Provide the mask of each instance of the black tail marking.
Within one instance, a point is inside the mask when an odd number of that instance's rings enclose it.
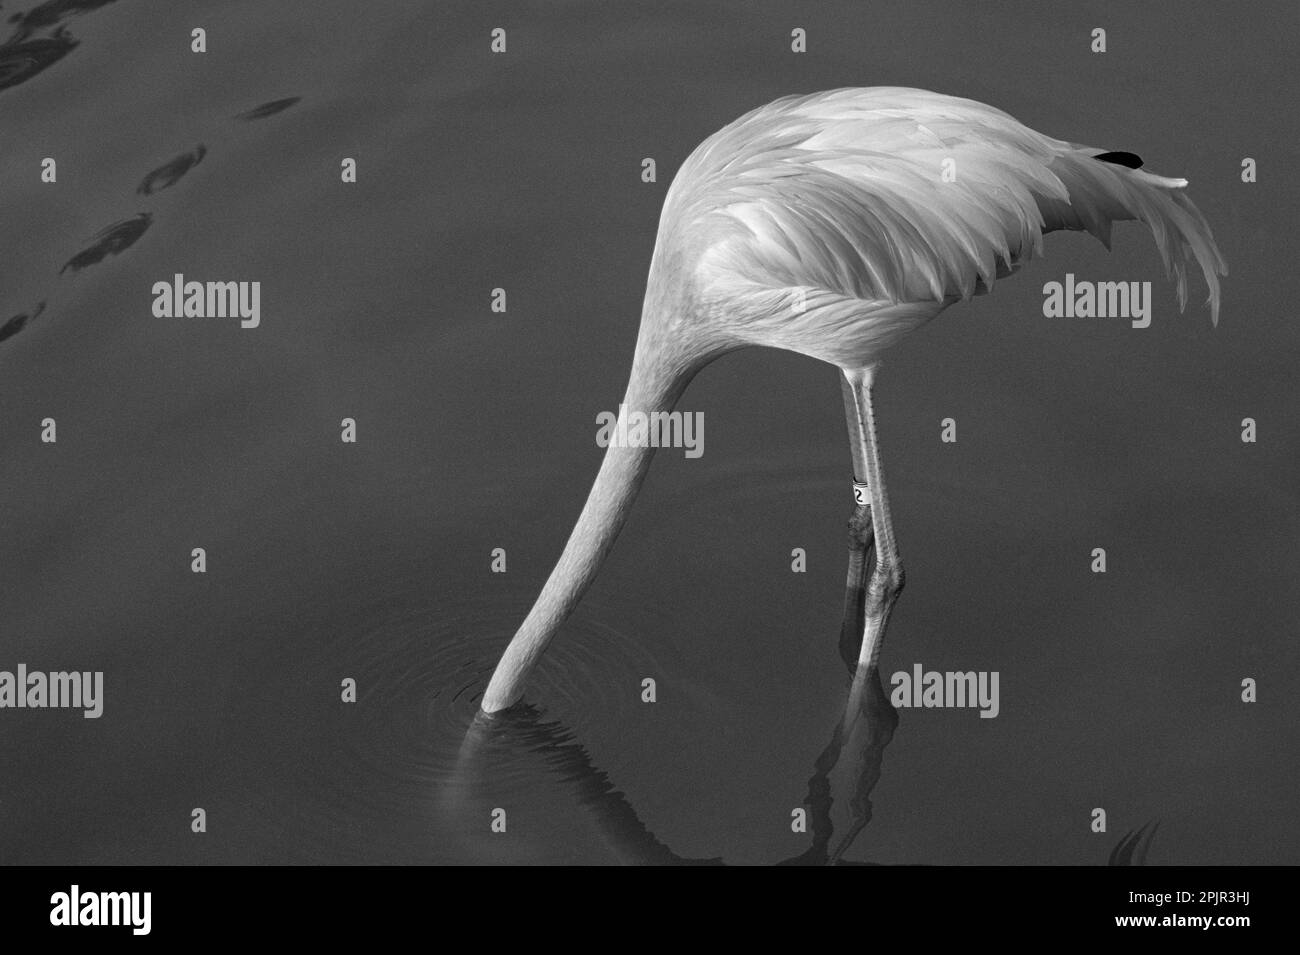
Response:
[[[1143,164],[1143,160],[1135,154],[1129,152],[1117,151],[1104,152],[1091,157],[1101,161],[1121,165],[1133,169],[1140,168]]]

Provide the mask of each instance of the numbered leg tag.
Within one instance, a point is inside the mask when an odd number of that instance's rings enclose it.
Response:
[[[853,492],[855,501],[858,505],[869,506],[870,502],[869,489],[869,485],[853,482]]]

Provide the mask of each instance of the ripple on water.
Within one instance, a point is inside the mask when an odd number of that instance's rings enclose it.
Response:
[[[63,58],[79,45],[79,41],[68,32],[66,21],[109,5],[116,0],[47,0],[24,12],[18,12],[8,18],[14,29],[10,36],[0,47],[0,90],[18,85],[30,79]],[[35,36],[42,32],[48,35]]]
[[[292,846],[307,858],[335,861],[429,862],[461,854],[468,859],[482,854],[467,834],[471,826],[480,833],[491,805],[527,805],[542,790],[576,803],[614,788],[593,778],[607,772],[617,778],[617,766],[592,767],[582,742],[638,704],[637,694],[628,690],[656,665],[634,637],[586,610],[568,622],[539,665],[520,713],[503,723],[479,717],[479,702],[505,641],[526,614],[530,599],[473,598],[403,613],[392,613],[327,641],[304,665],[304,677],[311,686],[337,688],[343,675],[357,679],[358,703],[339,706],[336,695],[320,706],[310,740],[296,740],[292,752],[275,754],[267,773],[263,820],[273,830],[263,835],[274,844]]]
[[[130,218],[122,220],[107,227],[93,237],[92,244],[69,260],[61,269],[60,273],[70,270],[74,273],[102,261],[106,258],[119,254],[134,245],[143,235],[152,223],[152,214],[142,212]]]
[[[286,110],[300,102],[301,97],[295,96],[267,102],[235,116],[235,119],[248,122],[263,119]]]
[[[45,307],[45,302],[41,301],[30,313],[22,313],[12,317],[0,326],[0,341],[7,339],[21,331],[32,321],[39,317]]]
[[[205,146],[200,144],[193,149],[182,153],[163,165],[148,173],[137,189],[138,194],[149,195],[170,187],[178,181],[191,169],[202,161],[207,151]]]
[[[79,41],[65,34],[58,34],[51,37],[34,38],[19,42],[10,42],[0,45],[0,90],[16,86],[32,78],[63,58],[77,47]]]

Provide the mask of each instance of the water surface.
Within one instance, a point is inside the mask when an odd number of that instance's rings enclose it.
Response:
[[[1295,102],[1293,5],[1187,5],[1175,29],[1164,12],[1108,5],[999,4],[996,15],[961,4],[713,4],[472,3],[51,2],[8,6],[0,68],[3,277],[0,300],[0,668],[104,670],[106,712],[0,711],[0,860],[7,862],[781,862],[1103,864],[1124,834],[1158,818],[1152,863],[1295,862],[1297,476],[1294,295],[1295,119],[1274,104]],[[1049,237],[1047,257],[896,349],[878,389],[882,439],[908,587],[894,614],[882,669],[999,670],[1002,711],[906,710],[891,733],[867,690],[854,697],[838,649],[850,466],[835,371],[792,354],[737,352],[704,371],[682,402],[708,419],[704,457],[662,454],[607,567],[552,649],[522,711],[503,726],[473,727],[486,676],[556,559],[599,463],[594,419],[623,393],[661,200],[674,170],[702,137],[776,95],[847,85],[917,85],[985,100],[1052,135],[1142,155],[1151,170],[1188,177],[1231,266],[1218,330],[1197,307],[1181,318],[1149,237],[1120,226],[1112,255],[1084,236]],[[1096,280],[1155,281],[1153,325],[1042,319],[1040,286],[1069,272]],[[262,282],[262,325],[153,319],[150,287],[173,276]],[[1104,21],[1112,52],[1090,55],[1086,35]],[[811,808],[813,832],[791,833],[791,809]],[[1260,681],[1258,705],[1237,701],[1242,677]],[[508,28],[508,54],[487,54],[494,26]],[[1259,159],[1259,184],[1238,181],[1245,155]],[[792,27],[808,29],[809,53],[788,52]],[[58,185],[37,178],[45,156],[58,158]],[[1244,416],[1259,421],[1258,444],[1237,439]],[[1095,546],[1110,555],[1104,578],[1087,569]],[[958,443],[938,441],[942,418],[958,419]],[[58,444],[38,441],[43,418],[58,420]],[[1109,812],[1108,834],[1088,831],[1095,806]],[[356,446],[338,440],[343,417],[359,423]],[[208,30],[208,53],[189,52],[194,26]],[[639,181],[644,156],[658,160],[659,182]],[[509,290],[506,316],[488,308],[495,287]],[[357,159],[357,183],[338,181],[343,157]],[[507,809],[507,834],[489,831],[491,809]],[[207,810],[208,832],[190,833],[192,808]],[[190,549],[202,546],[208,573],[190,573]],[[808,552],[808,573],[790,573],[794,547]],[[658,703],[640,702],[643,678],[657,680]],[[507,549],[508,573],[490,573],[496,547]],[[357,703],[339,701],[343,679],[357,680]]]

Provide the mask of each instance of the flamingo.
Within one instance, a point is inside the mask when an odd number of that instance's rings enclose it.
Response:
[[[1146,173],[1138,156],[1052,139],[979,102],[915,88],[849,88],[784,97],[749,112],[706,139],[687,158],[668,189],[657,233],[631,371],[620,414],[670,412],[695,374],[713,359],[744,346],[764,346],[795,351],[839,368],[854,471],[846,622],[861,622],[858,664],[874,670],[890,615],[904,582],[883,471],[872,395],[883,352],[949,306],[985,292],[1041,251],[1044,233],[1085,229],[1109,248],[1112,222],[1137,219],[1150,229],[1185,311],[1188,266],[1195,262],[1205,277],[1213,324],[1217,326],[1220,297],[1218,276],[1228,272],[1205,219],[1184,191],[1188,181]],[[645,478],[655,448],[611,445],[575,526],[541,593],[504,652],[484,694],[480,708],[488,715],[515,705],[542,653],[589,586],[610,550]],[[874,547],[874,565],[867,575],[868,551]]]

